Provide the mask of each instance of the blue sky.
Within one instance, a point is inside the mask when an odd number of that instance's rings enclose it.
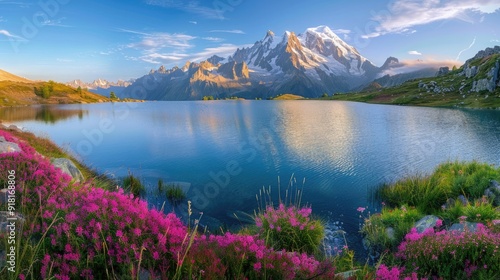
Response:
[[[269,29],[281,36],[286,30],[300,33],[312,26],[327,25],[348,43],[356,47],[361,54],[380,67],[388,56],[410,61],[421,60],[439,63],[445,61],[460,65],[479,50],[500,44],[500,0],[469,1],[465,0],[394,0],[390,1],[330,0],[291,1],[235,0],[186,1],[170,0],[102,1],[90,0],[0,0],[0,69],[32,79],[54,80],[62,82],[78,79],[89,81],[99,78],[111,80],[137,78],[162,65],[168,68],[178,65],[182,66],[187,60],[200,61],[214,54],[226,56],[232,53],[236,48],[250,45],[263,38]]]

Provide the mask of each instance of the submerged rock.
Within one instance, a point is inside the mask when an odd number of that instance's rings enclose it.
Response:
[[[82,182],[84,181],[84,177],[82,173],[81,172],[72,161],[66,158],[54,158],[50,161],[55,167],[61,169],[63,173],[67,174],[72,177],[75,181],[76,182]]]

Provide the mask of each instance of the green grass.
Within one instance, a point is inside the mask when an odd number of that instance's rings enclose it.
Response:
[[[382,200],[386,202],[389,206],[398,207],[405,205],[419,208],[423,211],[430,209],[439,209],[440,206],[445,203],[447,199],[452,193],[449,187],[444,186],[442,187],[436,187],[437,183],[433,178],[421,176],[414,176],[409,178],[401,180],[391,185],[387,184],[380,187],[378,191],[378,194]]]
[[[445,203],[448,198],[455,198],[462,194],[469,199],[478,199],[483,195],[491,180],[500,180],[500,169],[484,163],[474,162],[456,162],[447,162],[439,165],[431,175],[427,176],[416,176],[401,180],[391,185],[385,184],[378,189],[378,196],[391,206],[398,207],[405,205],[413,206],[418,208],[422,211],[427,211],[431,210],[436,211]]]
[[[494,206],[486,200],[482,199],[478,199],[471,203],[466,204],[468,205],[463,205],[460,201],[456,201],[454,205],[448,209],[444,210],[440,214],[444,219],[446,221],[450,223],[457,223],[461,220],[458,218],[465,216],[467,221],[472,222],[488,223],[489,222],[496,219],[500,219],[500,209]]]
[[[183,190],[179,186],[175,185],[168,185],[165,190],[166,196],[168,200],[171,204],[176,205],[186,199],[186,195]]]
[[[123,189],[131,193],[136,197],[140,197],[145,194],[145,188],[140,179],[136,177],[129,171],[129,173],[123,180]]]
[[[79,92],[75,89],[61,83],[49,82],[34,82],[26,83],[10,81],[0,81],[0,106],[14,106],[40,104],[59,104],[82,103],[87,103],[106,102],[111,100],[104,96],[83,90]],[[50,94],[45,98],[36,94],[35,88],[39,90],[44,87],[50,87]]]

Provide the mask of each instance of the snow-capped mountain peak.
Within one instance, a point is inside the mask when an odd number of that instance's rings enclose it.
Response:
[[[322,25],[322,26],[315,27],[306,29],[305,33],[309,33],[314,34],[321,37],[324,40],[343,41],[327,26]]]

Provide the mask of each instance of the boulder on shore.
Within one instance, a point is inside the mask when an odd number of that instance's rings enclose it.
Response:
[[[6,140],[4,137],[0,136],[0,153],[20,152],[21,150],[18,144],[6,141]]]
[[[473,233],[476,232],[478,224],[479,223],[464,222],[460,222],[462,223],[456,223],[451,226],[448,231],[457,231],[462,232],[466,230]]]
[[[72,161],[66,158],[54,158],[50,161],[55,167],[61,169],[63,173],[67,174],[72,177],[75,182],[82,182],[85,180],[83,175],[81,172]]]
[[[429,228],[431,228],[435,227],[438,219],[440,219],[436,216],[432,215],[427,215],[415,223],[414,227],[416,228],[418,233],[422,233]]]

